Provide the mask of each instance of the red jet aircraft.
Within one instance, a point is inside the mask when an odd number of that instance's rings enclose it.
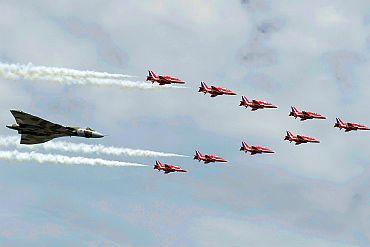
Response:
[[[245,106],[247,108],[248,106],[252,108],[252,109],[250,110],[255,111],[259,109],[270,108],[277,108],[277,106],[273,105],[270,103],[264,101],[256,100],[249,101],[246,96],[242,96],[242,100],[240,101],[240,105],[238,106]]]
[[[210,87],[209,87],[205,84],[207,83],[201,82],[201,86],[199,88],[198,92],[202,92],[205,94],[209,93],[212,96],[210,97],[215,97],[219,95],[237,95],[236,93],[230,90],[225,88],[212,86]]]
[[[200,163],[200,161],[204,161],[204,164],[212,163],[217,162],[226,162],[228,161],[223,158],[219,157],[215,155],[210,155],[204,154],[206,155],[201,154],[200,152],[196,150],[196,154],[194,155],[194,159],[198,160]]]
[[[164,76],[156,75],[153,71],[149,70],[149,74],[147,77],[147,81],[151,81],[152,83],[156,82],[160,84],[158,85],[175,84],[185,84],[185,81],[183,81],[177,78],[171,76],[165,75]]]
[[[284,140],[288,140],[290,142],[294,141],[296,146],[297,145],[304,143],[320,143],[320,141],[312,137],[305,136],[301,135],[295,135],[293,134],[289,131],[287,131],[287,135],[285,136]]]
[[[162,170],[166,174],[173,172],[187,172],[187,171],[183,169],[179,166],[176,166],[167,164],[163,164],[159,161],[156,161],[156,163],[154,167],[154,169],[158,169],[156,170],[160,171]]]
[[[334,127],[338,127],[340,129],[345,129],[345,132],[361,130],[370,130],[370,128],[364,125],[356,123],[352,123],[348,122],[346,123],[341,120],[342,119],[336,118],[336,122],[334,126]]]
[[[268,148],[259,146],[249,146],[246,142],[242,141],[242,145],[240,149],[240,151],[244,151],[245,153],[250,152],[251,155],[266,153],[274,153],[274,151]]]
[[[301,122],[302,121],[309,119],[325,119],[327,118],[317,113],[304,111],[300,111],[296,108],[292,106],[291,108],[291,112],[290,112],[289,116],[293,116],[295,118],[299,117]]]

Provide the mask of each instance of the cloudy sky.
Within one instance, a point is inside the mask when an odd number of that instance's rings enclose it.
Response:
[[[2,126],[15,122],[8,110],[19,109],[67,125],[92,127],[110,136],[97,140],[69,139],[74,142],[110,145],[192,155],[195,149],[221,155],[229,160],[229,164],[204,166],[188,158],[166,158],[161,161],[182,165],[189,173],[164,175],[153,171],[154,158],[114,158],[122,161],[146,163],[149,167],[114,168],[25,163],[0,161],[0,246],[7,246],[296,246],[370,246],[370,173],[369,132],[345,133],[333,128],[335,117],[341,117],[345,120],[370,124],[370,109],[367,104],[370,94],[370,5],[369,1],[319,0],[308,1],[230,0],[138,0],[20,1],[0,0],[0,62],[21,63],[135,75],[143,81],[149,68],[162,74],[171,74],[187,81],[187,89],[140,90],[103,87],[63,85],[45,81],[10,80],[0,79],[0,117]],[[213,99],[196,92],[201,79],[238,91],[239,96],[218,97]],[[278,105],[280,109],[251,112],[238,106],[241,94],[250,98],[265,99]],[[324,114],[327,120],[301,122],[288,117],[290,105]],[[273,155],[248,156],[238,151],[242,139],[251,144],[269,146],[277,152]],[[322,143],[296,146],[283,141],[287,129],[294,132],[317,137]],[[15,135],[3,126],[0,130],[0,135]],[[109,157],[91,155],[98,158],[113,159]]]

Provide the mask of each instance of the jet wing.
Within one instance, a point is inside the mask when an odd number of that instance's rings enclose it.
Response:
[[[160,76],[160,80],[157,82],[161,85],[171,84],[171,80],[170,82],[168,79],[161,77]]]
[[[298,140],[301,142],[305,142],[306,140],[303,136],[297,135]]]
[[[255,100],[252,100],[253,103],[259,105],[261,105],[259,101]]]
[[[64,127],[64,126],[57,124],[51,122],[24,112],[15,110],[11,110],[11,112],[15,119],[18,125],[19,124],[36,125],[40,126],[44,126],[46,127],[51,126]]]
[[[213,157],[209,155],[205,155],[205,158],[209,160],[214,160],[214,157]]]
[[[42,136],[27,134],[22,134],[20,144],[37,144],[46,142],[51,140],[55,138],[57,136]]]
[[[222,91],[222,88],[218,88],[214,86],[211,86],[211,89],[217,93],[222,93],[223,89]]]
[[[15,110],[11,110],[11,112],[16,120],[17,124],[22,125],[38,126],[40,128],[37,131],[38,136],[48,135],[53,136],[55,136],[53,138],[61,136],[66,136],[70,135],[74,128],[62,126],[63,125],[53,123],[51,122],[24,112]]]

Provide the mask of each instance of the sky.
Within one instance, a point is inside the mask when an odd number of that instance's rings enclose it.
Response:
[[[189,173],[165,175],[152,170],[156,158],[88,156],[148,164],[148,167],[114,167],[67,166],[51,164],[22,163],[0,160],[0,246],[289,246],[370,246],[370,205],[369,132],[346,133],[333,128],[336,116],[348,121],[370,124],[369,96],[370,56],[370,3],[366,1],[314,0],[310,1],[226,0],[106,0],[14,1],[0,0],[0,61],[4,63],[19,63],[126,74],[138,76],[135,80],[145,80],[148,69],[176,76],[186,81],[187,89],[163,89],[147,90],[107,87],[64,85],[48,81],[8,80],[1,78],[0,105],[0,135],[16,135],[4,126],[15,122],[9,109],[18,109],[65,125],[90,127],[108,135],[102,139],[64,138],[59,140],[177,153],[191,156],[161,158],[162,162],[180,165]],[[237,91],[240,95],[211,98],[197,92],[201,80]],[[269,101],[280,107],[275,110],[250,111],[238,106],[241,95]],[[302,109],[321,113],[329,119],[300,122],[288,116],[291,105]],[[205,166],[191,159],[195,149],[225,157],[229,163]],[[296,146],[283,140],[286,130],[319,138],[321,143]],[[246,155],[238,150],[242,139],[253,145],[268,146],[277,152],[272,155]]]

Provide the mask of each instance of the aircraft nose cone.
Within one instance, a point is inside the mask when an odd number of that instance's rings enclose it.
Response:
[[[92,137],[95,138],[100,138],[104,137],[104,135],[100,133],[95,131],[96,132],[92,132]]]

